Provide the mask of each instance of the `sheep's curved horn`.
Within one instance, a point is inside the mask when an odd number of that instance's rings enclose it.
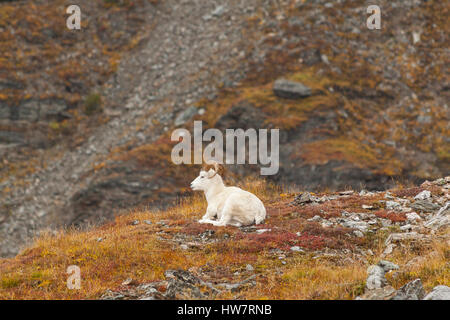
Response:
[[[224,171],[224,167],[222,165],[215,161],[208,161],[203,167],[202,169],[205,171],[210,171],[208,170],[212,169],[216,172],[210,177],[209,176],[210,180],[212,178],[217,174],[223,176]]]

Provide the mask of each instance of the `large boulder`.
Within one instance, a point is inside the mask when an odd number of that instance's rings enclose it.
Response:
[[[381,288],[387,286],[387,281],[385,275],[388,271],[399,269],[397,265],[385,260],[381,260],[377,265],[373,265],[369,267],[367,271],[368,275],[366,282],[366,286],[368,290],[372,290]]]
[[[424,226],[432,229],[439,229],[444,227],[450,225],[450,202],[447,202],[436,214],[430,217],[428,221],[424,224]]]
[[[423,287],[421,280],[418,278],[408,283],[400,288],[392,298],[392,300],[422,300],[425,296],[426,293]]]
[[[432,291],[427,295],[425,296],[423,300],[450,300],[450,287],[444,285],[440,285],[435,287],[434,287]]]

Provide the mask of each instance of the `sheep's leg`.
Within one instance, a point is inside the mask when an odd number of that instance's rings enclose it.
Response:
[[[231,224],[231,216],[229,215],[223,215],[219,221],[212,221],[211,223],[216,226],[225,226],[229,224]]]
[[[202,223],[211,223],[211,221],[215,221],[211,219],[215,217],[213,216],[216,216],[216,211],[211,209],[208,206],[207,211],[203,217],[197,222]]]

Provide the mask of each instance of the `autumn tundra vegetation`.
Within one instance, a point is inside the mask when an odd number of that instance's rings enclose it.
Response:
[[[438,285],[449,285],[449,250],[448,225],[439,230],[424,228],[419,222],[429,214],[420,212],[419,218],[392,205],[387,198],[394,197],[397,201],[422,203],[414,198],[417,194],[429,190],[435,200],[449,195],[447,190],[433,184],[421,186],[403,186],[384,192],[357,193],[352,191],[308,193],[297,190],[283,189],[264,180],[246,180],[239,185],[258,196],[266,205],[267,217],[263,224],[248,227],[218,226],[198,222],[207,206],[203,195],[195,193],[190,197],[182,199],[168,210],[133,210],[106,224],[83,231],[72,228],[43,234],[14,258],[0,260],[0,297],[4,299],[94,299],[105,297],[105,293],[120,292],[122,298],[137,298],[126,294],[133,288],[154,283],[161,295],[168,291],[167,270],[184,270],[212,284],[237,283],[252,276],[252,280],[236,290],[223,289],[203,296],[193,296],[181,291],[175,294],[174,298],[273,299],[353,299],[365,292],[368,266],[386,258],[401,267],[385,276],[396,289],[419,277],[427,291]],[[390,235],[404,232],[410,227],[424,236],[396,241],[396,248],[390,253],[386,253],[386,242]],[[66,284],[67,275],[66,270],[69,265],[78,265],[81,271],[81,289],[69,290]],[[351,225],[352,217],[370,217],[368,230]]]

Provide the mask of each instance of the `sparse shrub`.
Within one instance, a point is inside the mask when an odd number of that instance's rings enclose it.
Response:
[[[58,131],[60,128],[60,126],[58,122],[54,121],[53,121],[49,123],[49,128],[55,131]]]
[[[10,289],[19,286],[21,282],[20,279],[14,278],[5,278],[0,281],[0,287],[3,289]]]
[[[89,116],[93,115],[94,114],[102,112],[102,105],[101,107],[102,101],[101,96],[97,93],[93,93],[89,95],[88,95],[85,101],[84,106],[84,113]]]
[[[400,213],[391,211],[383,210],[378,210],[380,211],[376,211],[374,214],[378,217],[391,220],[393,222],[401,222],[406,221],[406,214],[404,213]]]
[[[411,187],[413,188],[409,188],[396,190],[392,193],[397,197],[413,197],[425,189],[421,187]]]

